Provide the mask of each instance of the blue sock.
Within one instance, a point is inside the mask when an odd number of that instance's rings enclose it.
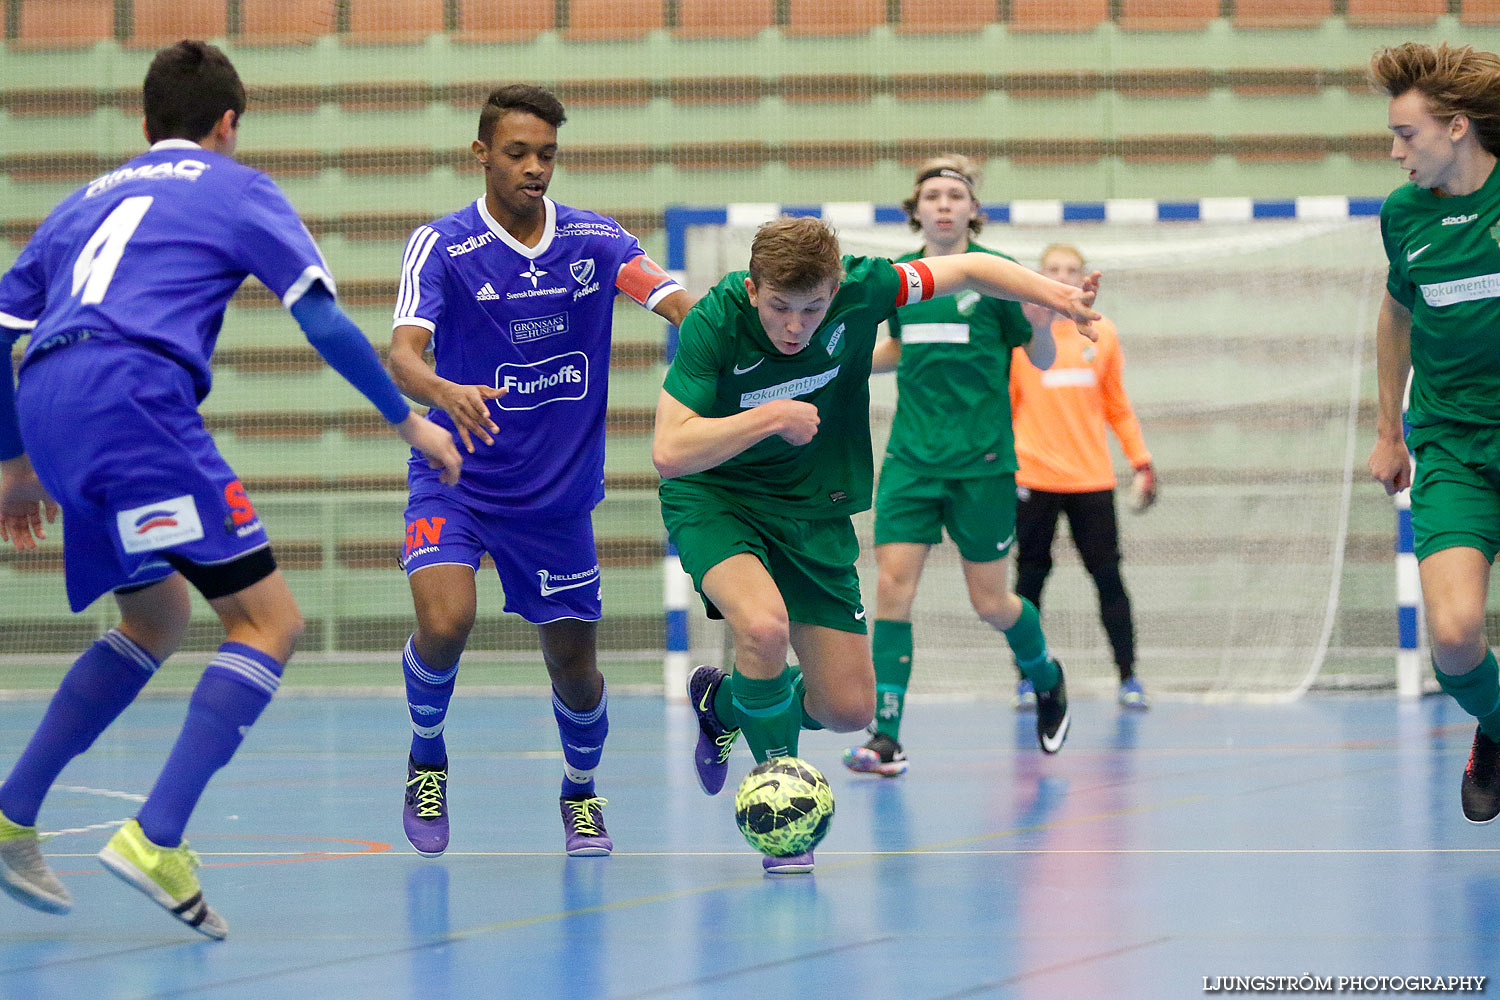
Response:
[[[561,797],[593,796],[595,790],[594,773],[598,766],[608,731],[607,702],[607,688],[604,688],[596,706],[583,712],[574,712],[563,703],[554,690],[553,695],[553,707],[563,748],[564,764],[564,775],[561,788]]]
[[[403,668],[409,713],[413,733],[410,753],[416,763],[427,766],[442,766],[447,760],[446,745],[443,735],[448,707],[455,688],[458,663],[443,671],[433,671],[416,652],[413,640],[409,638],[403,653]]]
[[[210,778],[232,758],[248,729],[260,715],[279,686],[283,665],[267,654],[242,643],[223,643],[205,670],[190,699],[186,721],[161,774],[137,817],[145,835],[156,845],[169,848],[178,846],[187,822]]]
[[[114,628],[106,633],[78,658],[63,679],[35,733],[0,790],[0,810],[10,821],[25,826],[34,826],[43,798],[67,763],[88,749],[109,724],[129,705],[160,665],[152,655]]]

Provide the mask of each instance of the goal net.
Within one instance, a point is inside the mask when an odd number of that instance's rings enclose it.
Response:
[[[1376,219],[1350,213],[1344,200],[1287,207],[1283,218],[1259,218],[1250,205],[1205,206],[1196,221],[1064,222],[1060,206],[1032,206],[1031,215],[1051,218],[1027,224],[1027,205],[996,209],[979,240],[1034,267],[1044,247],[1057,241],[1073,244],[1105,275],[1098,308],[1117,325],[1126,360],[1125,380],[1162,483],[1159,503],[1138,517],[1125,504],[1130,470],[1112,439],[1121,486],[1119,503],[1123,572],[1136,615],[1139,672],[1151,693],[1209,698],[1291,698],[1315,684],[1361,683],[1361,674],[1342,661],[1330,669],[1342,634],[1372,615],[1360,607],[1383,585],[1385,615],[1392,621],[1389,506],[1361,490],[1360,504],[1353,496],[1365,455],[1356,432],[1374,357],[1363,347],[1373,328],[1385,271]],[[980,622],[970,606],[957,551],[947,539],[929,555],[913,612],[915,648],[912,694],[997,697],[1012,690],[1016,677],[1004,639]],[[1099,619],[1096,593],[1072,546],[1064,517],[1053,550],[1055,565],[1043,595],[1043,622],[1051,648],[1067,666],[1073,691],[1111,694],[1118,679]],[[702,292],[727,271],[745,267],[756,222],[776,210],[763,206],[727,212],[725,225],[697,225],[685,231],[686,273],[691,289]],[[836,224],[845,253],[898,257],[920,243],[903,222]],[[696,603],[689,610],[693,662],[718,662],[729,655],[723,625],[707,622]],[[871,419],[877,467],[899,398],[894,375],[873,378]],[[873,514],[855,517],[862,545],[859,568],[865,603],[874,609]],[[1391,684],[1391,660],[1364,665],[1364,682]]]

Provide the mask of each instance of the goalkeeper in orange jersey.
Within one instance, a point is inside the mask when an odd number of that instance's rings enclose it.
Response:
[[[1048,309],[1034,325],[1016,304],[961,292],[902,307],[889,322],[890,334],[874,347],[872,369],[876,372],[896,371],[899,398],[875,499],[875,554],[879,572],[872,649],[876,675],[876,710],[869,741],[846,751],[843,763],[853,771],[895,776],[907,770],[907,758],[898,738],[914,650],[911,609],[930,548],[947,533],[959,550],[970,601],[979,618],[1003,635],[1015,659],[1038,693],[1037,734],[1042,751],[1051,754],[1062,748],[1070,723],[1062,666],[1050,655],[1035,606],[1009,589],[1007,556],[1013,544],[1016,502],[1015,457],[1008,389],[1013,348],[1029,355],[1038,367],[1049,366],[1053,353]],[[903,205],[924,246],[898,262],[933,261],[953,255],[1003,257],[972,241],[985,220],[975,192],[976,170],[966,157],[950,154],[927,161],[917,172],[914,191]]]
[[[1018,558],[1017,593],[1040,609],[1042,590],[1053,565],[1051,552],[1059,515],[1066,515],[1075,546],[1098,591],[1100,615],[1119,675],[1118,703],[1123,707],[1144,711],[1150,704],[1135,671],[1135,636],[1131,605],[1120,571],[1120,554],[1114,496],[1116,481],[1104,428],[1109,425],[1134,469],[1131,504],[1139,513],[1156,501],[1156,486],[1152,460],[1123,384],[1123,357],[1115,328],[1107,320],[1093,324],[1097,342],[1082,337],[1070,321],[1053,314],[1050,325],[1058,354],[1046,372],[1031,364],[1022,351],[1016,351],[1011,375],[1011,400],[1018,457],[1016,534]],[[1083,255],[1072,246],[1057,243],[1043,251],[1040,270],[1045,275],[1078,287],[1086,274]],[[1025,710],[1037,704],[1030,680],[1023,676],[1018,684],[1016,706]],[[1047,321],[1046,309],[1021,306],[1033,323]]]

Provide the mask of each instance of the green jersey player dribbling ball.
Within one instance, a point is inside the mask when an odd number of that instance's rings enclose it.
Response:
[[[701,786],[711,795],[723,788],[731,749],[742,728],[756,760],[795,755],[801,728],[859,729],[869,723],[874,711],[874,678],[854,564],[858,549],[849,515],[869,507],[873,474],[868,421],[868,379],[877,325],[904,304],[965,289],[1042,303],[1088,322],[1095,288],[1074,289],[987,254],[962,254],[939,264],[841,256],[835,235],[820,220],[805,218],[767,222],[753,241],[749,271],[730,275],[700,301],[682,325],[680,346],[658,401],[652,458],[662,477],[662,517],[710,614],[725,618],[734,640],[734,675],[706,666],[693,671],[688,687],[701,729],[695,761]],[[813,866],[810,852],[790,858],[766,858],[767,872],[806,872]],[[788,666],[788,647],[796,651],[800,671]]]

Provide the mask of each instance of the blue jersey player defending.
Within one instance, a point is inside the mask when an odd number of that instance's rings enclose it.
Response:
[[[505,608],[537,626],[565,760],[561,804],[567,854],[606,855],[612,850],[594,780],[608,727],[605,684],[596,662],[596,624],[601,615],[600,576],[590,513],[603,497],[604,436],[613,301],[617,291],[678,324],[693,298],[644,254],[636,239],[607,217],[557,204],[546,197],[565,109],[553,95],[537,86],[513,85],[494,90],[485,103],[472,149],[485,174],[485,193],[475,202],[412,233],[403,261],[390,360],[395,381],[409,397],[432,406],[431,420],[456,432],[470,453],[456,490],[444,490],[423,461],[412,459],[403,556],[418,624],[403,653],[403,669],[413,730],[403,816],[405,834],[421,855],[440,856],[448,846],[447,757],[443,728],[462,652],[476,616],[475,574],[484,552],[494,560],[505,594]],[[436,370],[422,360],[430,342]]]
[[[412,414],[366,339],[335,304],[334,285],[318,249],[279,189],[265,175],[232,160],[246,94],[232,65],[217,48],[188,40],[157,52],[144,81],[144,131],[151,149],[68,196],[46,219],[0,282],[0,346],[7,361],[19,334],[31,332],[17,384],[0,377],[0,537],[28,550],[60,506],[64,516],[66,589],[75,613],[112,592],[122,619],[73,664],[0,791],[0,886],[23,903],[48,912],[67,912],[72,900],[40,854],[35,823],[43,798],[66,763],[85,750],[134,698],[182,638],[189,619],[189,582],[210,602],[228,634],[192,693],[184,726],[149,797],[99,854],[106,867],[206,936],[223,939],[228,925],[205,903],[183,830],[208,781],[231,757],[274,693],[302,626],[297,606],[273,559],[266,534],[240,481],[217,451],[196,408],[210,390],[209,364],[228,300],[248,274],[254,274],[288,307],[316,349],[377,406],[404,439],[442,467],[441,478],[456,483],[462,460],[449,432]]]

